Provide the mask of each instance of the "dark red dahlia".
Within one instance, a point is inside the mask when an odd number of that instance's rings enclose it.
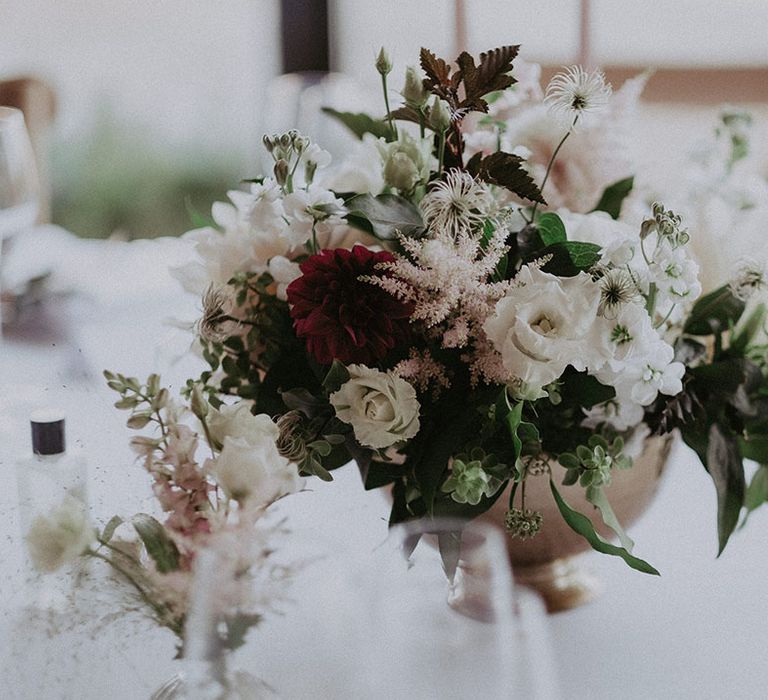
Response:
[[[410,306],[379,287],[358,278],[362,276],[373,276],[386,274],[375,267],[380,263],[394,261],[393,256],[387,252],[373,252],[359,245],[350,250],[343,249],[325,250],[309,258],[299,266],[303,275],[288,285],[287,296],[297,336],[306,340],[308,352],[314,356],[320,364],[329,365],[336,359],[346,364],[355,363],[373,365],[383,360],[394,347],[408,340]]]

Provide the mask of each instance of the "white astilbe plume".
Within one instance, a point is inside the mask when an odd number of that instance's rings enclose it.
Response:
[[[431,385],[433,389],[433,395],[436,399],[443,389],[450,388],[450,381],[445,366],[433,358],[428,350],[421,351],[411,348],[408,359],[402,360],[394,367],[394,373],[413,384],[422,392],[426,392]]]
[[[470,232],[488,218],[495,204],[489,188],[466,172],[455,169],[449,172],[445,179],[435,184],[422,200],[420,205],[427,223],[431,232],[436,235],[446,234],[456,238],[463,232]]]
[[[503,222],[496,222],[496,229],[484,245],[480,237],[462,233],[455,238],[445,231],[434,237],[417,240],[401,236],[400,242],[405,253],[392,262],[379,265],[390,274],[365,279],[401,299],[413,304],[412,321],[425,325],[427,333],[445,348],[470,348],[467,362],[473,366],[475,353],[470,349],[481,344],[485,336],[482,325],[493,311],[496,301],[503,297],[510,285],[508,280],[492,281],[497,266],[508,250],[505,242],[509,231]]]

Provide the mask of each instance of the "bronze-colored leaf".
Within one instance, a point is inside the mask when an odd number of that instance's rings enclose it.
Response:
[[[421,120],[417,110],[408,106],[403,106],[390,112],[393,119],[397,120],[414,122],[418,124]],[[424,113],[428,114],[427,109]]]
[[[449,76],[450,72],[449,66],[443,59],[437,58],[433,52],[425,48],[421,48],[420,57],[420,64],[426,76],[424,83],[426,89],[431,90],[437,86],[446,86],[450,84]]]
[[[482,112],[488,112],[487,102],[482,98],[489,93],[505,89],[517,82],[509,73],[512,69],[512,63],[519,50],[519,45],[507,45],[480,54],[480,64],[476,66],[473,58],[464,51],[457,60],[465,90],[465,97],[458,106]]]
[[[546,204],[539,188],[528,173],[523,167],[524,160],[518,156],[503,152],[498,152],[484,158],[480,161],[477,175],[481,180],[506,188],[520,197],[535,202]],[[473,168],[478,168],[478,163],[470,161]]]

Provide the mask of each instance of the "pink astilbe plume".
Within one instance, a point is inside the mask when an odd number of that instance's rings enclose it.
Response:
[[[441,363],[434,359],[428,350],[419,351],[412,347],[409,353],[409,358],[401,361],[394,367],[394,373],[415,385],[422,392],[426,392],[432,385],[434,398],[438,397],[442,390],[450,387],[450,380],[446,369]]]

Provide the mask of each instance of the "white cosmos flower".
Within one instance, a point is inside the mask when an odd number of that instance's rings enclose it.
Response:
[[[604,74],[598,70],[588,72],[579,66],[572,66],[554,76],[547,87],[544,102],[556,117],[569,124],[589,113],[598,111],[607,105],[612,92],[610,85],[606,83]]]
[[[569,278],[560,278],[530,266],[524,266],[516,279],[519,286],[514,287],[496,304],[494,314],[484,323],[484,330],[496,349],[501,355],[505,369],[510,373],[510,381],[514,378],[523,382],[529,387],[540,388],[557,379],[569,364],[580,370],[601,366],[605,361],[605,348],[592,342],[591,333],[595,326],[600,298],[600,286],[585,273]]]
[[[419,429],[419,417],[420,407],[413,385],[391,372],[384,372],[361,365],[348,365],[350,379],[336,392],[330,395],[330,402],[334,407],[338,418],[352,426],[357,441],[362,445],[378,449],[386,448],[415,436]]]
[[[47,516],[41,515],[34,519],[25,537],[26,542],[33,565],[39,570],[45,572],[53,572],[65,564],[75,560],[86,551],[95,538],[94,529],[89,522],[84,504],[79,500],[66,494],[60,506]]]

